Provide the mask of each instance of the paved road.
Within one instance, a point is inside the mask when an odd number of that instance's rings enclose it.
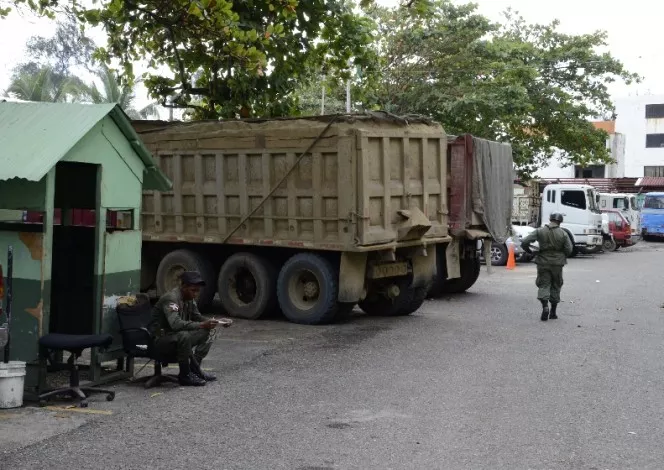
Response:
[[[208,366],[218,371],[222,381],[200,389],[162,389],[157,397],[136,387],[121,385],[115,403],[96,402],[90,406],[114,411],[112,416],[92,416],[83,425],[18,450],[6,451],[0,467],[10,469],[137,468],[200,469],[596,469],[661,468],[664,460],[664,320],[662,278],[664,245],[643,244],[628,251],[572,260],[566,271],[559,321],[540,323],[534,296],[534,265],[521,265],[514,273],[499,268],[491,277],[484,274],[470,294],[428,303],[413,317],[394,319],[356,318],[347,324],[330,327],[300,327],[281,322],[240,323],[228,340],[218,343]]]

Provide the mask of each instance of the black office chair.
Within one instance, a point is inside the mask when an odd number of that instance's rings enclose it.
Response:
[[[145,388],[150,388],[166,382],[173,383],[178,383],[177,376],[162,373],[162,367],[166,367],[170,362],[177,362],[175,357],[163,357],[157,353],[153,337],[148,328],[152,320],[152,308],[147,295],[138,293],[135,304],[119,303],[116,308],[124,350],[130,360],[137,358],[146,358],[154,361],[154,375],[146,377],[133,378],[134,382],[144,382]]]
[[[52,333],[44,336],[39,339],[40,349],[40,354],[46,358],[50,356],[50,352],[59,351],[66,351],[71,354],[67,362],[70,374],[68,387],[59,388],[39,395],[39,402],[40,406],[45,406],[48,400],[59,395],[67,395],[75,399],[80,399],[79,403],[81,407],[88,407],[87,397],[92,394],[97,393],[105,393],[107,401],[112,401],[115,397],[115,391],[86,386],[81,387],[77,360],[85,349],[96,347],[103,349],[107,349],[111,344],[113,339],[111,335],[106,334],[98,335],[76,335]]]

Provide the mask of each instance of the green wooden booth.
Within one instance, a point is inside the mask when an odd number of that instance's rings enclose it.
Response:
[[[93,353],[90,359],[90,379],[101,382],[101,363],[123,357],[114,308],[119,297],[140,291],[141,241],[140,214],[143,189],[169,190],[172,184],[157,167],[121,108],[114,104],[91,105],[63,103],[0,102],[0,249],[0,264],[6,265],[7,246],[14,247],[14,266],[11,359],[28,362],[26,393],[30,395],[43,389],[46,377],[45,362],[39,360],[38,337],[51,332],[77,334],[112,333],[115,339],[112,348],[104,354]]]

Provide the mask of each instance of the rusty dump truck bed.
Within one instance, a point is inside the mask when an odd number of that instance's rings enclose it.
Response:
[[[272,245],[343,251],[362,251],[383,248],[387,245],[406,246],[410,244],[437,243],[448,240],[447,202],[447,137],[442,127],[422,121],[407,122],[378,115],[360,115],[281,120],[178,123],[135,121],[134,126],[164,172],[174,182],[171,192],[146,191],[143,196],[142,225],[145,240],[179,242]]]

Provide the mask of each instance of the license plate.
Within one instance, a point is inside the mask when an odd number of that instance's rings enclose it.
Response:
[[[394,263],[377,265],[373,266],[372,274],[372,278],[376,279],[392,277],[404,276],[408,274],[408,262],[400,262],[398,263]]]

